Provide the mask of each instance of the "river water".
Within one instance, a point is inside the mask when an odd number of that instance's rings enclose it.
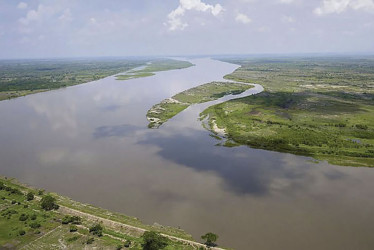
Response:
[[[313,163],[310,158],[249,148],[245,146],[230,148],[217,146],[218,141],[209,135],[197,119],[200,111],[213,103],[191,106],[158,129],[147,129],[146,111],[153,105],[183,90],[215,80],[222,80],[223,76],[235,70],[239,66],[209,59],[191,60],[196,66],[185,69],[157,73],[155,76],[117,82],[113,76],[95,82],[0,102],[0,175],[16,178],[33,186],[62,194],[77,200],[137,217],[147,224],[156,223],[183,228],[198,240],[200,235],[212,230],[219,235],[218,244],[237,249],[374,249],[374,169],[332,166],[326,163]],[[245,94],[261,92],[260,85]]]

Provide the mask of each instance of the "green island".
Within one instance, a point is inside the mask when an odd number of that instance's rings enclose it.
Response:
[[[195,242],[190,235],[179,229],[158,225],[146,225],[136,218],[130,217],[90,205],[77,202],[63,196],[53,193],[47,193],[43,190],[38,190],[20,183],[13,179],[0,177],[0,249],[59,249],[63,248],[74,249],[161,249],[206,249],[210,240],[204,244]]]
[[[158,104],[154,105],[147,113],[147,118],[149,122],[148,128],[157,128],[168,120],[176,115],[188,107],[193,104],[202,103],[210,101],[216,100],[226,95],[236,95],[240,94],[254,86],[246,84],[241,83],[225,82],[212,82],[210,83],[204,84],[187,90],[177,94],[170,98],[164,100]]]
[[[171,59],[157,59],[159,60],[154,60],[148,63],[147,64],[144,68],[136,70],[131,70],[127,72],[124,74],[117,75],[116,78],[118,80],[125,80],[138,78],[147,77],[155,75],[155,72],[166,71],[171,70],[188,68],[189,67],[194,66],[193,64],[187,61],[183,61]]]
[[[249,59],[223,59],[242,66],[224,78],[240,82],[261,84],[265,90],[260,94],[232,100],[210,107],[201,113],[201,120],[206,119],[209,129],[215,134],[223,130],[229,146],[242,145],[248,145],[252,147],[313,157],[318,160],[325,160],[332,164],[347,166],[355,166],[374,167],[374,57],[360,58],[353,57],[347,58],[271,58]]]

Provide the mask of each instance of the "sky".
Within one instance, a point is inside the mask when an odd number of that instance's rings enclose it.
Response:
[[[374,54],[374,0],[85,0],[0,0],[0,59],[15,58],[85,57],[108,56],[153,56],[235,54],[276,54],[313,53],[361,53]]]

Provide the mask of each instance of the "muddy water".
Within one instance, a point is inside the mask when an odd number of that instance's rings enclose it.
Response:
[[[91,83],[0,102],[0,174],[17,178],[23,182],[68,196],[74,199],[137,217],[150,224],[155,222],[166,225],[180,227],[193,234],[196,239],[205,232],[211,231],[220,235],[219,244],[237,249],[374,249],[374,198],[374,169],[342,167],[312,163],[309,158],[249,148],[245,146],[230,148],[215,146],[219,142],[210,136],[197,119],[199,114],[208,104],[193,105],[156,130],[147,129],[146,111],[154,104],[183,90],[215,80],[222,80],[223,76],[236,69],[237,65],[206,59],[191,60],[196,66],[187,69],[161,72],[154,76],[126,81],[116,81],[113,76]],[[253,91],[262,91],[259,86]]]

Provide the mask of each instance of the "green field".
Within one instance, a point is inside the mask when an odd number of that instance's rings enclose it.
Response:
[[[62,60],[49,60],[6,60],[0,61],[0,100],[8,99],[35,93],[84,83],[96,80],[135,68],[145,64],[147,60],[141,59],[100,59]]]
[[[187,68],[193,66],[193,64],[189,62],[171,59],[159,59],[157,60],[153,60],[146,65],[143,69],[136,70],[132,70],[124,74],[117,75],[116,78],[118,80],[125,80],[151,76],[155,75],[155,72],[165,71],[179,69]]]
[[[143,249],[143,233],[147,231],[162,233],[166,238],[167,247],[163,249],[196,249],[202,246],[197,243],[183,242],[184,239],[193,241],[190,235],[179,229],[157,225],[152,226],[143,224],[138,219],[115,213],[86,204],[73,201],[68,198],[54,194],[46,194],[38,190],[20,184],[15,181],[4,178],[0,178],[0,248],[47,249],[59,249],[63,248],[76,249],[118,249],[120,248]],[[60,207],[47,211],[42,205],[46,196],[56,198],[55,203]],[[34,195],[33,199],[28,199],[26,194],[30,193],[31,191]],[[97,232],[97,225],[100,225],[101,229]],[[178,240],[168,237],[170,236],[178,237]]]
[[[228,141],[264,149],[310,156],[320,160],[324,160],[337,165],[374,167],[374,58],[285,58],[283,59],[234,59],[229,61],[242,65],[239,69],[225,78],[243,82],[261,84],[266,90],[261,94],[233,100],[210,107],[201,113],[202,119],[207,117],[211,132],[215,132],[216,127],[225,131]]]
[[[205,84],[199,86],[182,92],[175,95],[171,98],[163,100],[162,102],[153,106],[147,113],[147,118],[150,122],[148,127],[153,128],[157,128],[168,120],[176,115],[188,107],[193,104],[202,103],[215,100],[227,95],[231,94],[235,95],[240,94],[249,89],[253,87],[252,85],[243,84],[239,83],[225,82],[214,82]]]

